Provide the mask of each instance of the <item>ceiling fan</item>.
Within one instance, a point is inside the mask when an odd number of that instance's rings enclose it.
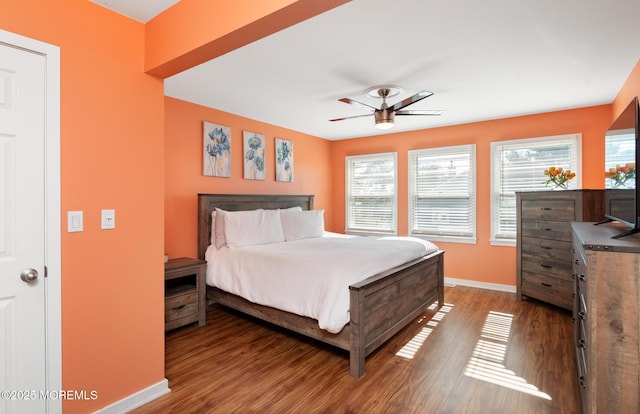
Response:
[[[423,90],[391,106],[387,106],[386,99],[397,95],[402,91],[400,87],[392,85],[378,85],[365,90],[365,95],[370,97],[381,98],[383,102],[380,108],[376,108],[370,105],[347,98],[341,98],[339,101],[372,111],[374,111],[368,114],[338,118],[329,120],[332,122],[361,117],[369,116],[373,113],[375,120],[375,127],[381,129],[388,129],[393,127],[395,115],[401,116],[408,115],[417,115],[438,116],[442,114],[443,110],[403,110],[403,108],[433,95],[433,92]]]

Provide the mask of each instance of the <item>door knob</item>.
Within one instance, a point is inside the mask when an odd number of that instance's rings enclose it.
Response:
[[[28,269],[25,269],[21,272],[20,276],[23,281],[28,283],[33,281],[37,279],[38,277],[38,271],[32,268],[26,268]]]

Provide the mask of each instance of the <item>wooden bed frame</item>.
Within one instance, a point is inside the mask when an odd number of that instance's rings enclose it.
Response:
[[[350,376],[357,378],[363,377],[365,370],[365,357],[378,348],[399,331],[427,310],[437,300],[439,309],[444,304],[444,251],[438,251],[366,279],[350,286],[350,322],[339,334],[333,334],[319,328],[316,320],[257,304],[207,285],[208,304],[218,303],[239,311],[347,351],[350,355]],[[211,213],[216,207],[228,211],[250,210],[259,208],[272,209],[300,206],[304,210],[313,210],[314,195],[254,195],[198,194],[198,257],[204,260],[206,250],[210,243]]]

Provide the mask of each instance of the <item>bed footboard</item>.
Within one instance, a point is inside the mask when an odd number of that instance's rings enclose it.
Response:
[[[439,309],[444,303],[444,251],[438,251],[432,254],[408,263],[387,273],[382,273],[350,286],[350,375],[358,379],[365,374],[365,357],[371,353],[422,313],[437,300]]]

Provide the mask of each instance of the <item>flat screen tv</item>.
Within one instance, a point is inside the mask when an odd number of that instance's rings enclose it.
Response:
[[[635,97],[614,122],[605,134],[605,217],[610,221],[618,221],[631,229],[612,237],[617,238],[640,232],[640,201],[638,181],[636,170],[637,163],[640,158],[640,110],[638,97]]]

